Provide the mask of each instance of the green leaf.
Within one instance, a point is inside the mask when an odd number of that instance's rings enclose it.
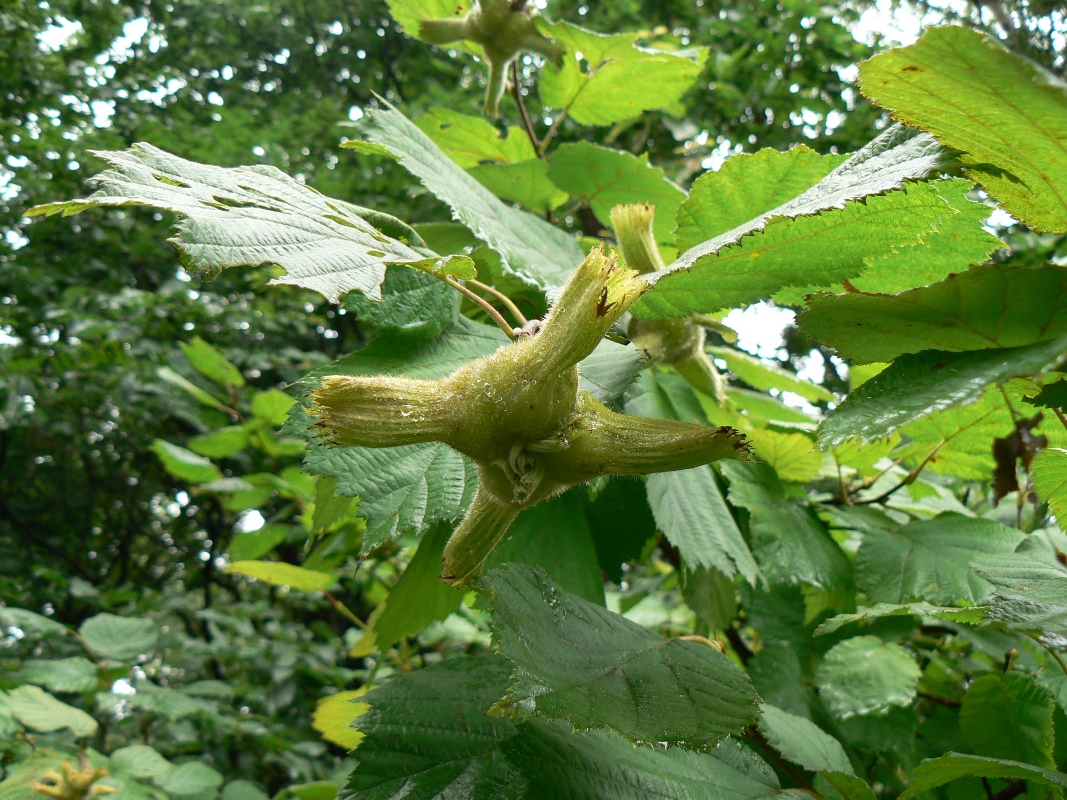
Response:
[[[770,298],[786,287],[800,287],[805,290],[829,286],[864,272],[868,260],[896,249],[920,245],[923,237],[959,214],[942,199],[933,184],[919,183],[885,194],[849,202],[842,208],[799,218],[778,217],[734,244],[706,256],[679,273],[673,266],[652,276],[655,285],[638,306],[641,316],[679,316],[693,313],[712,312]],[[969,265],[969,261],[959,265],[961,269]]]
[[[425,19],[435,19],[453,16],[462,16],[472,4],[472,0],[386,0],[390,13],[398,24],[413,38],[417,38],[419,31],[419,22]]]
[[[892,50],[862,65],[859,80],[860,91],[876,103],[891,110],[896,120],[933,133],[944,145],[962,151],[961,161],[970,175],[1009,212],[1037,231],[1067,233],[1067,87],[1061,79],[1028,60],[1011,54],[991,36],[961,27],[929,28],[915,45]]]
[[[591,394],[602,403],[611,404],[617,400],[648,364],[647,356],[642,350],[632,345],[624,345],[605,339],[580,363],[579,373],[580,387]]]
[[[786,759],[808,770],[819,772],[835,772],[854,774],[853,768],[841,744],[808,719],[787,712],[766,703],[761,706],[761,714],[757,722],[758,728],[771,746]]]
[[[926,350],[961,351],[1025,346],[1067,334],[1067,269],[1051,266],[1032,268],[992,264],[952,276],[937,284],[897,294],[870,294],[818,295],[809,300],[809,307],[798,318],[798,324],[808,333],[833,347],[841,357],[860,364],[890,361],[904,354]]]
[[[199,337],[194,337],[192,341],[179,343],[182,350],[191,365],[203,375],[221,386],[238,388],[245,385],[244,378],[239,369],[231,363],[215,348]]]
[[[715,234],[683,253],[676,261],[652,277],[657,285],[635,308],[635,313],[649,317],[681,316],[712,311],[769,297],[783,287],[829,285],[862,272],[866,258],[883,254],[889,248],[916,243],[937,224],[958,214],[930,184],[913,184],[884,196],[876,196],[902,186],[904,181],[924,177],[939,166],[944,156],[933,137],[893,126],[805,192],[767,211],[755,211],[748,221],[728,231]],[[690,194],[690,204],[715,192],[714,184],[709,183],[703,192]],[[764,180],[775,181],[774,173]],[[869,198],[865,203],[849,202]],[[817,259],[817,273],[811,259]]]
[[[581,502],[582,489],[578,488],[522,512],[487,561],[487,569],[510,561],[540,567],[561,588],[593,603],[604,605],[604,583],[590,529]]]
[[[385,104],[384,108],[372,111],[359,123],[360,132],[368,139],[389,149],[406,169],[421,180],[430,192],[450,206],[457,218],[501,255],[505,271],[533,285],[543,288],[562,285],[571,271],[582,261],[583,251],[574,238],[539,218],[515,209],[501,201],[441,152],[432,140],[392,106]]]
[[[89,650],[99,656],[118,661],[132,661],[143,655],[151,652],[158,642],[159,628],[153,620],[136,617],[123,617],[108,613],[99,613],[85,620],[78,629],[78,633]]]
[[[167,472],[175,478],[192,483],[204,483],[223,479],[223,474],[210,460],[182,447],[157,438],[150,447],[159,458]]]
[[[374,326],[381,333],[431,339],[454,327],[459,316],[460,294],[439,279],[423,272],[391,265],[386,271],[380,303],[373,301],[362,295],[348,295],[343,305],[355,314],[360,321]]]
[[[17,674],[20,679],[29,683],[39,684],[53,691],[59,692],[80,693],[91,691],[99,685],[96,666],[86,658],[80,656],[60,659],[27,659]]]
[[[506,661],[497,657],[469,656],[455,658],[406,674],[400,674],[365,696],[371,708],[358,720],[357,727],[367,735],[359,749],[358,762],[338,800],[371,800],[400,796],[416,800],[448,797],[493,798],[516,800],[523,794],[523,781],[496,750],[496,742],[514,734],[516,728],[511,720],[486,716],[486,712],[506,689],[509,668]]]
[[[609,726],[627,736],[650,741],[710,743],[749,724],[755,716],[757,698],[746,675],[723,654],[703,644],[678,639],[668,640],[602,607],[560,590],[542,571],[514,563],[491,572],[484,580],[492,594],[495,632],[501,653],[515,663],[516,669],[506,695],[497,707],[502,710],[524,711],[535,710],[553,719],[565,719],[578,728]]]
[[[1017,672],[992,673],[979,676],[969,685],[960,710],[960,730],[970,749],[977,755],[1022,762],[1048,768],[1056,767],[1052,756],[1053,740],[1053,714],[1055,704],[1048,692],[1038,686],[1031,677]]]
[[[846,558],[825,528],[807,507],[794,498],[787,497],[784,488],[773,471],[767,465],[726,462],[720,465],[722,474],[729,482],[729,498],[733,504],[747,509],[750,515],[749,527],[753,554],[764,576],[772,583],[804,583],[826,590],[846,590],[852,581],[850,567]]]
[[[406,636],[416,634],[432,621],[444,619],[459,607],[464,597],[464,591],[451,586],[440,579],[441,563],[445,544],[452,533],[451,523],[437,523],[423,535],[416,552],[385,600],[373,626],[381,652],[387,652],[391,646]]]
[[[649,164],[647,152],[637,157],[630,153],[584,142],[561,144],[552,155],[548,170],[550,180],[572,197],[586,200],[603,225],[610,226],[610,211],[616,204],[645,203],[655,206],[654,231],[656,239],[662,243],[669,243],[679,206],[686,196],[683,190],[665,178],[664,171]]]
[[[421,531],[438,521],[454,521],[462,515],[473,497],[477,482],[477,472],[473,463],[443,444],[431,443],[384,449],[314,447],[305,460],[305,467],[312,473],[337,476],[339,494],[360,497],[360,514],[368,521],[362,547],[364,553],[408,531]]]
[[[528,136],[518,127],[511,127],[504,134],[483,117],[468,116],[443,107],[435,107],[414,121],[415,125],[427,135],[453,161],[465,170],[489,162],[501,164],[515,164],[537,158]],[[450,16],[454,4],[446,2],[447,12],[440,16]],[[395,5],[397,0],[390,0],[390,6]]]
[[[968,196],[975,188],[969,181],[938,181],[933,185],[941,198],[959,213],[937,229],[923,235],[921,245],[897,249],[880,256],[867,259],[867,268],[859,275],[849,280],[853,287],[864,292],[896,293],[916,287],[926,286],[965,269],[970,265],[984,263],[993,252],[1004,246],[1003,242],[984,227],[991,213],[990,207],[983,202],[972,201]],[[799,292],[789,292],[793,305],[800,305],[802,299]],[[834,291],[841,291],[843,287],[835,287]]]
[[[656,534],[656,524],[651,511],[640,478],[611,478],[586,504],[585,516],[589,526],[600,565],[609,580],[620,584],[623,579],[623,564],[637,560],[643,551],[645,544]]]
[[[895,532],[870,532],[865,534],[855,560],[857,585],[876,603],[901,603],[916,600],[945,605],[981,603],[992,589],[992,585],[976,571],[973,562],[980,555],[1012,553],[1025,537],[1020,531],[990,520],[945,513],[931,520],[911,522]]]
[[[943,409],[963,406],[979,400],[989,384],[1001,384],[1015,377],[1043,375],[1061,364],[1067,354],[1067,336],[1017,348],[998,348],[961,353],[930,350],[903,356],[848,396],[821,424],[818,435],[821,446],[836,446],[854,436],[866,442],[889,435],[906,424]]]
[[[876,636],[858,636],[838,643],[826,653],[816,672],[816,683],[821,698],[831,712],[841,720],[855,716],[881,713],[893,706],[908,706],[916,694],[921,672],[914,659],[904,648],[897,644],[884,642]]]
[[[164,792],[169,795],[181,797],[187,797],[209,793],[213,794],[224,781],[223,775],[200,761],[190,761],[179,765],[154,777],[154,783]]]
[[[727,505],[711,468],[704,466],[694,469],[649,475],[646,484],[648,500],[658,527],[691,567],[716,568],[730,578],[739,573],[754,586],[760,577],[760,571]]]
[[[823,387],[799,378],[796,374],[731,348],[723,347],[708,347],[707,352],[714,358],[723,360],[729,370],[748,386],[761,391],[765,391],[772,388],[796,394],[812,402],[834,401],[834,395]]]
[[[898,800],[911,800],[935,788],[957,779],[969,776],[989,778],[1020,779],[1051,786],[1067,787],[1067,775],[1062,773],[1027,764],[1006,760],[950,752],[943,756],[925,760],[914,769],[911,782]]]
[[[266,525],[258,530],[237,534],[229,543],[229,558],[233,561],[252,561],[266,555],[285,540],[290,530],[284,525]]]
[[[959,608],[935,606],[924,602],[902,604],[880,603],[868,608],[860,608],[854,613],[838,615],[820,624],[815,632],[816,636],[831,634],[854,622],[878,620],[886,617],[901,616],[915,616],[942,619],[973,625],[979,625],[986,618],[986,609],[981,607]]]
[[[4,633],[8,633],[10,629],[15,628],[25,634],[35,638],[44,638],[55,635],[64,635],[67,631],[66,627],[52,619],[28,610],[4,605],[0,610],[0,628]]]
[[[567,192],[561,190],[550,178],[548,162],[537,158],[514,164],[489,164],[468,168],[468,172],[480,183],[498,197],[509,202],[519,203],[533,213],[544,215],[563,204],[568,198]]]
[[[373,375],[385,373],[418,378],[437,378],[446,376],[470,361],[493,352],[508,341],[499,328],[461,317],[455,326],[439,337],[429,341],[409,338],[390,332],[381,334],[366,347],[336,361],[309,372],[305,380],[331,375]]]
[[[98,725],[94,719],[83,711],[60,701],[36,686],[25,685],[11,689],[8,693],[12,714],[23,726],[39,732],[52,732],[68,728],[78,737],[91,736],[96,732]]]
[[[1051,510],[1062,523],[1067,523],[1067,450],[1056,448],[1049,448],[1037,454],[1030,464],[1031,478],[1034,490],[1041,499],[1049,504]]]
[[[287,586],[297,591],[305,592],[324,591],[336,584],[337,578],[331,573],[320,572],[278,561],[238,561],[226,566],[226,572],[239,574],[254,578],[275,586]]]
[[[764,149],[754,154],[740,154],[727,159],[719,170],[706,172],[694,182],[689,195],[678,211],[676,236],[677,246],[681,251],[686,251],[720,235],[739,227],[803,194],[848,159],[842,155],[822,155],[800,144],[785,152]]]
[[[232,426],[222,428],[210,434],[194,437],[188,441],[189,449],[198,454],[210,458],[226,458],[246,449],[250,442],[249,432],[244,426]]]
[[[154,747],[143,745],[132,745],[116,749],[110,756],[110,769],[114,772],[122,772],[137,778],[151,778],[161,775],[173,768],[172,764],[158,752]]]
[[[519,735],[502,743],[501,749],[529,782],[528,797],[580,800],[630,800],[634,798],[655,798],[659,800],[693,800],[700,798],[739,800],[766,797],[780,786],[772,769],[756,755],[735,741],[724,742],[707,752],[695,752],[676,747],[664,749],[632,744],[617,734],[607,731],[570,732],[565,725],[528,722],[519,727]]]
[[[339,692],[319,699],[313,714],[312,725],[325,739],[350,751],[356,749],[364,738],[364,734],[354,727],[354,722],[371,707],[365,702],[356,702],[357,698],[362,698],[366,692],[366,687],[356,690]]]
[[[823,454],[816,449],[812,436],[805,433],[787,433],[769,429],[749,428],[742,427],[755,455],[761,460],[767,463],[783,481],[803,483],[815,477],[823,464]]]
[[[251,405],[253,414],[256,418],[265,420],[274,427],[279,427],[284,424],[295,401],[293,397],[277,389],[273,389],[256,393],[253,397]]]
[[[168,367],[159,367],[156,372],[157,376],[166,383],[181,389],[201,403],[209,407],[221,410],[226,407],[223,402],[192,382]]]
[[[546,64],[539,86],[542,102],[553,109],[564,110],[576,121],[584,125],[603,126],[640,116],[644,111],[669,108],[678,102],[699,76],[708,52],[704,48],[672,51],[636,46],[641,34],[629,33],[605,35],[588,31],[566,22],[539,25],[540,29],[568,51],[561,65]]]
[[[239,779],[226,783],[221,792],[221,800],[271,800],[259,785],[251,781]],[[291,791],[293,787],[287,787]]]
[[[276,264],[287,272],[271,281],[315,290],[334,303],[348,291],[357,290],[378,300],[387,263],[427,264],[427,256],[386,235],[354,210],[358,207],[328,198],[270,166],[223,168],[188,161],[141,142],[124,151],[97,152],[113,167],[95,177],[99,189],[87,199],[40,206],[27,213],[35,215],[70,214],[97,207],[145,206],[175,213],[180,218],[172,240],[184,265],[210,279],[230,267]]]

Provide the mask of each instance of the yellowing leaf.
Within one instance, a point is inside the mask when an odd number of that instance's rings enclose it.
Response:
[[[298,591],[309,592],[326,590],[336,583],[336,577],[329,573],[324,573],[281,562],[261,561],[239,561],[231,564],[226,568],[226,572],[240,574],[274,585],[287,586]]]
[[[352,702],[357,698],[362,697],[369,688],[365,686],[357,690],[340,692],[320,699],[313,714],[312,727],[319,732],[326,740],[350,750],[354,750],[364,738],[364,733],[353,727],[352,723],[370,708],[370,704],[363,702]]]

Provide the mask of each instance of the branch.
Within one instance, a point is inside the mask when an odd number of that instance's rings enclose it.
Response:
[[[517,58],[512,65],[513,74],[512,87],[512,94],[519,111],[522,123],[528,137],[538,157],[544,160],[544,154],[542,143],[536,135],[522,96],[521,87],[521,74]]]

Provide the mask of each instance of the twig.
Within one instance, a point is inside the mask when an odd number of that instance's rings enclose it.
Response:
[[[513,316],[519,326],[523,326],[527,324],[528,320],[509,297],[495,288],[491,286],[474,279],[468,279],[467,284],[475,288],[490,294],[499,300],[508,310]]]
[[[568,109],[563,109],[556,118],[545,135],[538,150],[539,157],[543,157],[548,145],[559,129],[562,123],[566,118],[568,114]]]
[[[361,629],[367,630],[367,624],[359,619],[343,602],[336,598],[328,591],[322,592],[326,598],[337,611],[352,622]]]
[[[491,317],[506,334],[510,339],[514,340],[516,336],[512,328],[496,308],[487,301],[469,289],[452,276],[447,276],[444,280],[448,284],[466,296],[488,313]]]
[[[921,472],[929,462],[939,451],[946,442],[946,440],[942,440],[928,455],[895,486],[891,488],[874,498],[852,501],[852,505],[864,505],[882,503],[897,491],[909,485],[915,481]]]
[[[1018,779],[1007,786],[1007,787],[992,795],[992,800],[1011,800],[1027,791],[1027,785],[1026,781],[1022,779]]]
[[[521,87],[521,74],[518,59],[512,65],[513,77],[512,94],[519,112],[522,123],[527,135],[539,158],[544,159],[544,154],[541,142],[536,135],[522,96]]]

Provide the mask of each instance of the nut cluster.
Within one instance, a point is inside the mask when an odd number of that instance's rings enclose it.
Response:
[[[685,422],[634,417],[612,411],[578,386],[578,363],[592,352],[614,322],[650,287],[637,271],[619,267],[616,256],[596,247],[576,270],[535,335],[523,336],[437,380],[376,376],[328,376],[310,397],[317,427],[328,443],[341,446],[389,447],[432,441],[443,442],[476,462],[480,482],[474,500],[445,548],[443,578],[451,583],[465,583],[479,574],[485,560],[522,510],[600,475],[645,474],[691,468],[723,458],[745,458],[749,449],[741,433],[729,428],[711,428]]]

